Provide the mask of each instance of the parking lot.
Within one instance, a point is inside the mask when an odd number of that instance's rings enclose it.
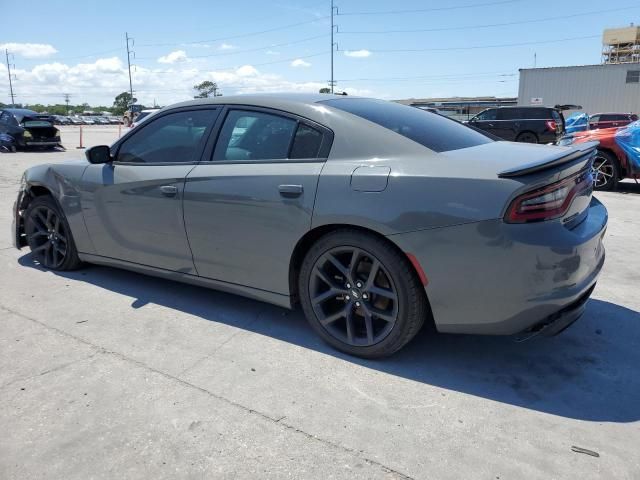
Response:
[[[32,262],[28,251],[11,248],[11,209],[23,170],[35,164],[81,158],[78,127],[60,127],[67,151],[0,154],[0,282],[0,478],[306,478],[545,479],[640,478],[640,294],[640,254],[640,185],[624,180],[616,192],[596,194],[609,210],[610,220],[606,238],[607,262],[583,318],[559,336],[516,344],[511,338],[435,335],[425,330],[403,350],[387,360],[367,361],[337,353],[312,333],[300,311],[290,311],[232,295],[104,267],[90,266],[75,272],[46,272]],[[118,127],[84,127],[83,145],[110,143],[118,137]],[[572,447],[586,448],[600,456],[574,452]]]

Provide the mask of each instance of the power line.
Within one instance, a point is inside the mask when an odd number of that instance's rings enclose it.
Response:
[[[314,20],[295,23],[258,31],[249,32],[241,34],[213,39],[202,40],[173,43],[140,44],[139,46],[146,47],[171,46],[194,44],[209,43],[253,36],[259,35],[276,31],[287,29],[318,22],[318,21],[329,18],[329,16],[315,18]]]
[[[640,8],[638,5],[619,8],[585,12],[561,16],[554,16],[527,20],[487,24],[480,24],[463,26],[416,29],[383,30],[361,31],[340,31],[339,34],[378,34],[401,33],[411,33],[434,32],[464,30],[499,27],[506,26],[546,22],[546,21],[561,20],[585,16],[607,13]]]
[[[409,76],[384,77],[364,78],[339,79],[338,81],[343,82],[372,81],[405,81],[425,79],[440,79],[444,80],[452,78],[454,79],[462,77],[467,79],[477,77],[491,76],[502,77],[512,77],[517,75],[517,73],[486,72],[485,72],[480,72],[476,73],[459,73],[447,74],[431,75]]]
[[[541,41],[525,42],[503,44],[483,45],[477,46],[455,47],[429,48],[419,49],[379,49],[373,50],[369,49],[367,50],[373,53],[391,53],[414,52],[441,51],[468,50],[485,49],[518,46],[537,45],[542,44],[559,43],[568,41],[588,39],[600,38],[600,35],[590,35],[592,36],[569,37],[567,38]],[[358,49],[349,49],[353,51]]]
[[[454,6],[441,7],[418,9],[395,10],[375,11],[347,12],[348,13],[339,12],[338,14],[342,16],[369,15],[387,15],[411,13],[417,13],[454,10],[477,8],[487,6],[501,5],[525,1],[526,0],[500,0],[498,1],[486,2],[473,4]]]
[[[209,54],[205,55],[188,56],[192,59],[199,58],[206,58],[222,56],[226,56],[258,51],[294,45],[310,41],[315,39],[324,38],[328,36],[326,33],[321,35],[317,35],[279,44],[273,44],[266,46],[247,49],[242,49],[236,50],[229,52]],[[136,57],[141,60],[146,60],[153,59],[156,57]]]
[[[290,57],[289,58],[259,63],[251,63],[251,66],[256,67],[290,62],[299,59],[304,59],[316,57],[328,54],[330,52],[323,51],[312,53],[312,54],[302,56]],[[139,66],[142,68],[149,68],[145,73],[160,74],[171,74],[180,72],[179,70],[173,71],[153,71],[150,67]],[[244,65],[237,65],[233,67],[228,67],[216,68],[215,72],[229,71],[233,71],[238,69]]]

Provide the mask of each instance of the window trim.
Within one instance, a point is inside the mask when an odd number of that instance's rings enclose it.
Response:
[[[145,122],[126,133],[111,146],[112,160],[112,165],[145,166],[165,166],[188,165],[197,165],[200,161],[205,151],[208,140],[212,132],[217,125],[222,111],[221,105],[217,104],[205,105],[200,105],[188,106],[170,109],[156,113],[152,120]],[[203,134],[198,146],[195,157],[196,159],[190,162],[124,162],[116,160],[118,156],[122,144],[134,135],[151,125],[158,120],[170,114],[193,111],[208,110],[217,111],[217,115],[213,122],[207,128]]]
[[[334,135],[332,130],[325,126],[307,118],[290,112],[274,108],[264,107],[246,104],[224,104],[221,112],[217,119],[215,129],[211,132],[210,137],[205,148],[199,164],[211,165],[242,164],[249,164],[310,163],[323,163],[327,161],[333,143]],[[283,117],[296,121],[296,125],[288,149],[287,158],[283,159],[236,160],[213,160],[213,155],[221,133],[222,128],[230,111],[236,110],[268,114]],[[299,124],[304,124],[319,131],[323,136],[319,151],[319,156],[314,158],[296,159],[289,158],[297,130]]]

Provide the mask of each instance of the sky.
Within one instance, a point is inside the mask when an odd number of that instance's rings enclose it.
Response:
[[[134,39],[130,42],[134,95],[143,105],[165,105],[194,97],[193,86],[205,80],[216,81],[223,95],[286,91],[316,92],[330,80],[330,0],[246,0],[233,2],[190,0],[181,1],[152,0],[52,0],[28,3],[37,7],[37,13],[20,2],[1,0],[3,23],[1,31],[0,102],[10,103],[8,74],[3,49],[9,49],[16,103],[64,103],[64,94],[69,93],[71,104],[111,105],[116,95],[129,89],[125,32]],[[640,1],[624,0],[613,3],[591,0],[543,3],[526,0],[451,0],[447,2],[420,0],[336,0],[334,65],[335,91],[389,99],[465,96],[518,96],[518,68],[600,64],[602,29],[640,23]]]

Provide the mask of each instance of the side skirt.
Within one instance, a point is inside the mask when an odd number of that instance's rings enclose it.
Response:
[[[80,260],[88,263],[119,268],[135,272],[212,289],[239,295],[256,300],[276,305],[288,309],[292,309],[292,302],[290,296],[268,291],[208,278],[163,269],[112,258],[78,252]]]

